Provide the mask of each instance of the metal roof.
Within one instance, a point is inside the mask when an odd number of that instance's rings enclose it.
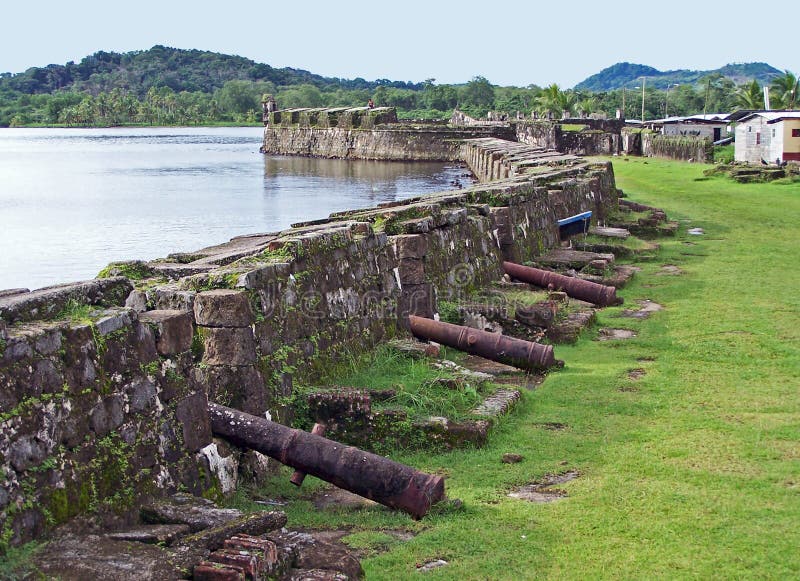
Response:
[[[787,119],[800,119],[800,111],[756,111],[746,116],[738,121],[743,122],[758,116],[765,118],[768,123],[773,123]]]

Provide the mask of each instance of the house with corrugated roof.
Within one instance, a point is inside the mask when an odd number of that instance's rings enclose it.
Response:
[[[662,130],[662,134],[667,135],[685,136],[706,137],[715,142],[719,141],[727,137],[730,131],[730,127],[728,119],[729,114],[725,113],[715,113],[711,114],[702,114],[680,117],[671,117],[661,120]]]
[[[800,111],[754,111],[739,120],[735,133],[735,141],[734,158],[736,162],[759,163],[782,163],[790,161],[800,162]]]

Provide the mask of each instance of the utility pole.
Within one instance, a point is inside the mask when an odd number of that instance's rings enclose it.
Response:
[[[641,118],[642,126],[644,126],[645,116],[645,91],[646,77],[642,76],[642,113]]]

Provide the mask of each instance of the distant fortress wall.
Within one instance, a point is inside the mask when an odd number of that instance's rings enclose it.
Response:
[[[453,126],[439,122],[398,123],[394,108],[364,108],[313,109],[293,109],[272,112],[264,117],[266,123],[262,152],[277,155],[294,155],[329,158],[393,161],[460,161],[460,148],[464,140],[477,138],[494,137],[515,141],[515,132],[509,125],[471,126]]]

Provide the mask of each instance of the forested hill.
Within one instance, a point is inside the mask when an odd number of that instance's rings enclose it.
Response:
[[[696,84],[706,77],[711,76],[724,77],[729,79],[738,85],[755,79],[760,85],[768,84],[783,72],[765,63],[749,63],[729,64],[718,69],[705,71],[685,70],[661,71],[652,67],[633,63],[623,62],[604,69],[598,73],[587,78],[576,86],[575,90],[606,91],[620,89],[624,84],[628,84],[643,77],[647,77],[647,84],[662,89],[675,84]]]
[[[335,86],[345,89],[374,89],[380,85],[398,88],[419,89],[423,86],[419,84],[383,80],[370,82],[360,78],[352,80],[322,77],[304,70],[289,68],[275,68],[243,57],[198,50],[184,50],[157,45],[148,50],[120,53],[101,51],[84,58],[78,63],[70,62],[64,65],[51,64],[45,67],[35,67],[18,74],[0,73],[0,88],[27,94],[44,94],[62,90],[83,92],[95,95],[121,88],[142,98],[151,87],[168,87],[177,93],[182,91],[210,93],[223,87],[227,80],[245,80],[270,83],[279,86],[308,84],[321,88]]]

